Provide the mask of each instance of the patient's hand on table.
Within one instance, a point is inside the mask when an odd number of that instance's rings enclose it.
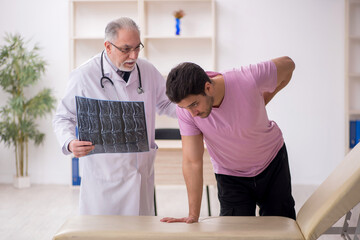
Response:
[[[198,217],[192,217],[176,218],[166,217],[164,218],[163,218],[159,221],[164,222],[171,223],[178,222],[193,223],[198,222]]]

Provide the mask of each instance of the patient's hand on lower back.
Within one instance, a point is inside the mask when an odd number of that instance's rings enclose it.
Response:
[[[198,218],[197,217],[193,217],[189,216],[189,217],[180,218],[176,218],[166,217],[161,219],[160,221],[163,222],[171,223],[178,222],[193,223],[198,222]]]

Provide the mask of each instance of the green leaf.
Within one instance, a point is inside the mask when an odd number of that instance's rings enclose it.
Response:
[[[34,97],[31,99],[26,103],[27,115],[32,118],[42,117],[47,113],[51,111],[55,106],[56,99],[55,98],[51,96],[51,90],[49,89],[44,89]]]

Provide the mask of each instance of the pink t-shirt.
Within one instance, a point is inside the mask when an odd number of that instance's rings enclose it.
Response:
[[[282,146],[284,142],[281,130],[274,121],[270,121],[268,118],[262,93],[267,92],[273,92],[277,84],[277,70],[275,64],[271,61],[267,61],[258,64],[231,70],[222,73],[225,81],[225,95],[221,105],[217,108],[213,108],[208,118],[192,117],[188,110],[177,107],[177,112],[181,134],[186,136],[197,135],[202,133],[212,162],[215,173],[235,176],[248,177],[256,176],[266,168],[274,158]],[[206,72],[210,78],[221,73],[211,72]]]

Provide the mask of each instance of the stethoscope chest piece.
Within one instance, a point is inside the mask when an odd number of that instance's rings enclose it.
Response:
[[[137,89],[137,93],[140,94],[144,93],[144,89],[143,91],[142,87],[138,87]]]

